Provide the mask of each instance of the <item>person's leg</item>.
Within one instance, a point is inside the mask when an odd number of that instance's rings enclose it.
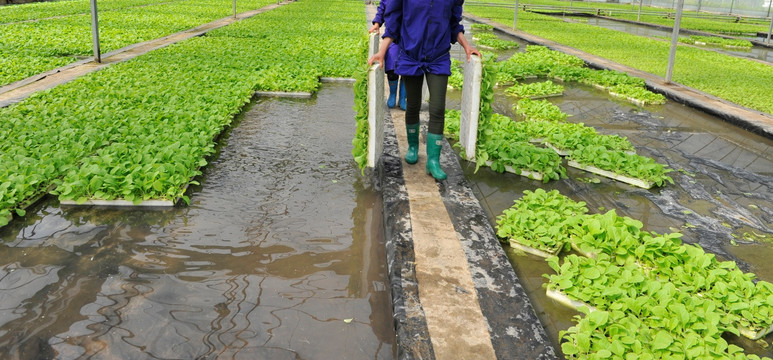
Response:
[[[427,139],[427,157],[426,172],[438,180],[444,180],[447,176],[443,171],[440,165],[439,158],[442,149],[444,126],[444,122],[446,99],[446,92],[448,81],[448,76],[444,75],[426,74],[427,82],[430,95],[429,111],[430,115]]]
[[[423,76],[401,76],[402,81],[406,95],[406,102],[405,119],[408,142],[408,150],[405,157],[405,161],[409,164],[415,164],[418,160],[419,130],[420,125],[419,116],[421,105],[421,93],[423,82]]]
[[[391,108],[395,107],[396,103],[396,99],[398,87],[398,82],[399,76],[395,74],[393,70],[386,72],[389,85],[389,89],[390,91],[389,96],[387,102],[387,107]]]
[[[404,80],[401,80],[399,84],[399,98],[398,103],[399,107],[403,110],[406,110],[406,105],[407,107],[406,101],[405,84]]]

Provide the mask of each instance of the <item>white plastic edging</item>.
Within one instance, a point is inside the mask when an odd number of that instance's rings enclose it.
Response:
[[[311,98],[313,93],[307,92],[292,92],[270,91],[256,91],[254,95],[261,96],[286,97],[295,98]]]
[[[461,118],[460,121],[460,142],[465,152],[466,159],[473,161],[476,155],[476,148],[480,102],[482,71],[482,65],[480,57],[476,55],[472,55],[470,61],[464,64],[464,76],[462,92]]]
[[[74,200],[64,200],[60,201],[60,205],[71,206],[119,206],[123,207],[127,206],[136,207],[173,207],[176,202],[171,200],[148,200],[135,204],[134,202],[126,200],[88,200],[82,204]]]
[[[546,259],[557,254],[558,253],[558,249],[552,253],[525,245],[518,242],[517,239],[513,239],[509,239],[509,243],[512,248],[517,249],[526,253],[538,256]]]
[[[752,340],[758,340],[770,333],[773,332],[773,325],[769,326],[771,327],[761,329],[760,331],[755,331],[747,327],[741,326],[738,327],[739,333],[744,336]]]
[[[588,258],[595,259],[597,258],[597,253],[593,252],[587,252],[582,250],[576,243],[572,241],[571,244],[572,249],[574,250],[581,255]]]
[[[593,166],[587,165],[583,165],[573,160],[569,160],[567,163],[568,166],[572,167],[606,177],[619,181],[632,185],[646,189],[652,188],[654,184],[653,182],[621,175],[608,171]]]
[[[356,79],[352,78],[334,77],[320,77],[320,82],[325,83],[355,83]]]
[[[368,71],[368,122],[369,126],[368,133],[368,145],[367,166],[374,169],[380,156],[383,151],[384,125],[386,106],[384,98],[385,92],[385,74],[383,68],[380,64],[376,63],[371,66]]]
[[[535,180],[540,180],[540,181],[544,179],[544,174],[527,170],[520,169],[520,175],[518,170],[508,165],[505,166],[505,171],[511,173],[529,178]],[[490,167],[493,162],[494,161],[486,161],[486,166]]]
[[[570,153],[570,151],[560,149],[556,147],[548,142],[545,142],[544,145],[549,148],[553,150],[555,152],[560,156],[568,156]]]
[[[534,100],[550,98],[556,97],[560,97],[564,95],[563,91],[562,93],[547,94],[541,95],[527,96],[528,99]]]
[[[552,299],[573,309],[578,310],[582,306],[587,307],[591,312],[598,311],[595,307],[589,305],[581,301],[571,299],[567,295],[560,291],[548,289],[546,292],[547,297]]]

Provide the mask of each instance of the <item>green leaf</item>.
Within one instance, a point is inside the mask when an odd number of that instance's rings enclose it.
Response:
[[[673,336],[668,333],[662,330],[655,335],[655,336],[652,342],[653,349],[660,350],[665,349],[669,347],[673,342]]]

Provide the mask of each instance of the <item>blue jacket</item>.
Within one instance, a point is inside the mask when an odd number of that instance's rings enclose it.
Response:
[[[451,44],[455,43],[459,33],[463,33],[464,29],[460,22],[462,16],[464,0],[392,0],[387,2],[384,13],[386,30],[383,37],[390,37],[399,47],[399,53],[396,61],[395,72],[400,75],[415,76],[427,73],[442,75],[450,75],[450,52]]]
[[[384,13],[387,1],[388,0],[381,0],[377,9],[376,14],[372,22],[372,24],[379,23],[383,28],[384,24]]]
[[[384,70],[388,72],[390,71],[394,71],[399,51],[397,46],[393,43],[388,49],[385,55],[384,62]],[[386,5],[389,0],[381,0],[377,9],[376,14],[372,22],[373,24],[378,23],[384,28],[384,14]]]

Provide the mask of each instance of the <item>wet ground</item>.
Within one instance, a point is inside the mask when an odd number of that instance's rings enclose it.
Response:
[[[0,358],[40,359],[51,358],[135,359],[158,358],[331,359],[393,359],[394,336],[389,288],[386,275],[380,196],[354,166],[350,151],[354,129],[351,85],[325,85],[312,100],[262,98],[255,101],[238,119],[233,130],[222,136],[220,152],[207,167],[199,185],[190,191],[191,205],[165,210],[134,210],[58,207],[56,200],[48,200],[30,210],[27,216],[0,230]]]
[[[756,273],[760,279],[773,282],[773,267],[769,265],[773,254],[773,141],[746,131],[715,117],[671,101],[665,105],[640,107],[610,96],[605,92],[583,84],[565,83],[565,96],[549,99],[570,115],[568,121],[584,123],[597,129],[600,133],[627,136],[640,155],[650,156],[675,170],[671,175],[675,183],[659,189],[644,190],[575,169],[568,168],[569,178],[545,184],[512,174],[500,174],[483,167],[476,173],[474,164],[460,160],[469,182],[494,227],[497,217],[527,190],[539,188],[556,189],[573,199],[586,202],[592,214],[616,209],[618,214],[641,220],[647,230],[661,232],[682,232],[686,243],[697,243],[723,259],[735,260],[743,270]],[[505,247],[510,259],[538,314],[557,348],[558,332],[573,325],[571,318],[577,313],[547,298],[542,287],[544,274],[553,273],[542,259]],[[515,118],[512,106],[517,100],[504,94],[502,88],[496,89],[494,111]],[[773,356],[773,350],[744,339],[729,339],[747,348],[748,352]],[[461,91],[450,91],[448,98],[448,108],[458,108]],[[768,343],[773,341],[773,334],[765,338]]]
[[[571,20],[609,29],[628,33],[639,36],[659,38],[666,38],[669,42],[673,32],[658,29],[651,27],[595,17],[578,17],[574,18],[570,17]],[[773,49],[756,45],[749,49],[737,49],[714,47],[701,46],[701,48],[733,56],[754,59],[773,64]],[[686,37],[688,35],[681,35]]]

